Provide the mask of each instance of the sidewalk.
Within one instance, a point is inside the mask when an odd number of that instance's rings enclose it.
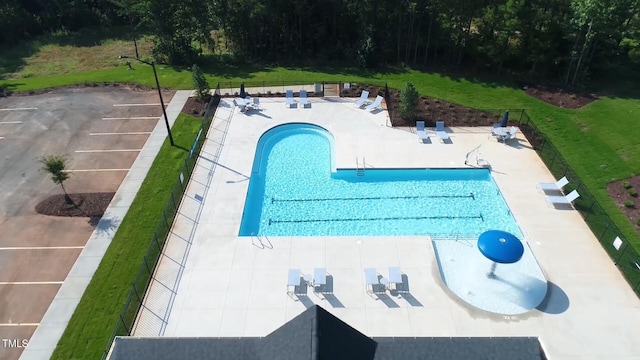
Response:
[[[51,356],[84,292],[118,229],[160,149],[167,135],[166,128],[163,119],[159,118],[158,122],[123,181],[104,214],[66,278],[20,358],[25,360],[34,359],[49,359]],[[177,91],[172,100],[165,109],[171,126],[175,121],[192,91]]]

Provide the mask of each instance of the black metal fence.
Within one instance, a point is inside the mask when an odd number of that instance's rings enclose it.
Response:
[[[197,158],[203,145],[205,138],[220,99],[216,94],[217,89],[208,105],[196,138],[183,165],[180,173],[164,211],[155,231],[124,306],[120,314],[113,333],[103,354],[103,360],[107,358],[109,351],[116,336],[127,336],[131,334],[133,325],[141,308],[144,298],[161,255],[177,212],[190,177],[195,166]]]
[[[578,211],[590,228],[602,246],[609,255],[630,285],[635,293],[640,297],[640,257],[638,253],[624,238],[623,234],[573,170],[551,142],[538,129],[526,112],[522,110],[519,115],[520,129],[554,176],[558,179],[564,176],[570,181],[565,188],[567,192],[575,190],[581,195],[574,202],[574,208]],[[616,238],[620,238],[623,242],[614,244]]]

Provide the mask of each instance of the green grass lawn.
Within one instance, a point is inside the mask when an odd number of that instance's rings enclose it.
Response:
[[[72,317],[52,357],[54,359],[99,359],[107,346],[115,325],[137,274],[173,188],[178,178],[181,169],[191,147],[201,123],[200,119],[181,114],[176,121],[172,129],[175,144],[181,147],[171,147],[167,140],[163,145],[147,176],[90,283]]]
[[[241,81],[273,83],[297,81],[309,83],[325,81],[375,83],[401,89],[406,81],[412,81],[420,94],[479,109],[525,109],[538,127],[555,145],[589,190],[622,230],[624,238],[640,250],[640,236],[606,193],[606,183],[640,173],[640,128],[633,123],[640,115],[640,96],[636,94],[611,94],[579,110],[560,109],[529,97],[515,85],[506,81],[459,76],[448,76],[437,73],[398,68],[373,71],[345,68],[304,68],[262,67],[254,65],[235,66],[219,64],[201,67],[213,88],[219,82],[233,82],[236,87]],[[138,269],[186,154],[181,150],[169,147],[165,144],[150,173],[132,207],[136,220],[126,217],[54,354],[55,359],[99,357],[106,345]],[[25,91],[88,82],[121,82],[155,86],[151,67],[134,62],[134,71],[128,71],[124,61],[116,59],[121,53],[132,54],[134,49],[125,36],[106,36],[94,34],[95,41],[83,45],[64,38],[26,45],[21,49],[9,49],[0,56],[0,87],[5,86],[14,91]],[[186,68],[158,66],[159,81],[163,87],[177,89],[193,89],[191,74]],[[177,144],[189,148],[198,125],[187,122],[182,117],[174,127]],[[105,47],[119,45],[108,51],[83,52],[82,47],[96,46],[94,51]],[[64,53],[67,58],[57,63],[55,53]]]

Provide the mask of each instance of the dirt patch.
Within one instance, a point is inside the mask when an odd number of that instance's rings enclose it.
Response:
[[[44,215],[71,217],[101,217],[105,212],[115,193],[111,192],[107,193],[99,192],[101,193],[83,193],[69,194],[71,202],[66,201],[64,194],[50,196],[36,205],[35,209],[37,213]]]
[[[625,215],[638,231],[640,232],[640,227],[638,224],[640,217],[640,198],[637,193],[640,193],[640,175],[607,184],[607,191],[609,195],[620,208]]]
[[[560,108],[578,109],[598,99],[597,95],[589,93],[572,92],[572,91],[558,87],[543,85],[537,85],[533,86],[529,85],[523,85],[522,88],[525,93],[530,96]]]
[[[198,117],[203,117],[205,114],[209,99],[204,99],[200,101],[195,97],[189,97],[186,102],[181,112],[188,115]]]

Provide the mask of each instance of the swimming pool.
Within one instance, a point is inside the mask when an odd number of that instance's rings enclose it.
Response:
[[[501,229],[521,237],[520,231],[489,171],[485,169],[366,169],[363,173],[353,169],[334,169],[334,139],[329,132],[315,125],[295,123],[278,126],[265,133],[258,142],[239,235],[244,236],[255,234],[273,236],[336,236],[419,235],[473,237],[489,229]]]

